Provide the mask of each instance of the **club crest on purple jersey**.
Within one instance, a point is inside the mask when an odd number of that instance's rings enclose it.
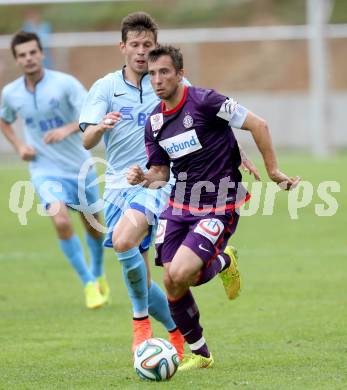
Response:
[[[183,120],[183,124],[185,128],[190,128],[193,124],[193,120],[192,116],[188,113],[187,112]]]
[[[161,113],[160,113],[150,116],[150,120],[151,126],[153,132],[158,132],[161,128],[163,124],[163,114]]]
[[[224,225],[220,220],[215,218],[210,218],[212,219],[202,219],[199,223],[195,228],[194,231],[195,232],[205,237],[214,244],[216,243],[219,237],[222,233],[224,230]]]

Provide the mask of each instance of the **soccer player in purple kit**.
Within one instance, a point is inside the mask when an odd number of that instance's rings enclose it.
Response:
[[[300,177],[290,178],[279,170],[269,131],[266,122],[233,100],[212,90],[185,86],[181,83],[183,75],[183,57],[179,50],[171,46],[160,46],[149,53],[149,73],[153,88],[162,101],[154,110],[146,124],[145,139],[148,156],[148,170],[145,174],[139,166],[132,167],[128,173],[128,182],[133,185],[141,183],[146,187],[156,188],[168,180],[171,161],[171,168],[177,181],[172,191],[168,207],[160,216],[156,245],[156,264],[164,267],[164,282],[168,297],[171,314],[193,353],[184,356],[178,369],[182,371],[197,368],[208,368],[213,366],[214,362],[203,335],[198,308],[189,287],[206,283],[217,274],[221,275],[230,269],[231,260],[227,246],[228,239],[235,232],[239,217],[238,208],[250,197],[241,185],[241,175],[239,171],[241,160],[239,149],[231,127],[239,128],[250,131],[263,158],[267,172],[271,180],[289,189],[300,181]],[[232,291],[239,282],[239,277],[230,271],[224,287]]]

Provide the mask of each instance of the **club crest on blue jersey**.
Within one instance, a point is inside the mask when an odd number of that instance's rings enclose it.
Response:
[[[54,98],[52,98],[49,102],[50,108],[53,109],[58,109],[60,104],[59,102],[60,101]]]
[[[35,128],[35,123],[33,118],[31,117],[27,117],[25,120],[25,122],[26,126],[31,128]]]
[[[160,113],[150,116],[150,120],[151,126],[153,132],[158,132],[161,128],[163,124],[163,114],[161,113]]]
[[[192,116],[188,113],[186,113],[184,118],[183,120],[183,124],[185,128],[190,128],[193,124],[193,120]]]

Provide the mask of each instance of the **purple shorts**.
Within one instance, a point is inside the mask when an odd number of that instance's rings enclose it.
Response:
[[[188,210],[181,210],[181,215],[175,215],[170,205],[161,215],[159,219],[155,243],[156,249],[155,265],[161,266],[165,263],[171,262],[174,256],[181,245],[185,245],[201,258],[207,268],[220,252],[223,252],[231,235],[235,232],[239,218],[239,214],[234,210],[227,210],[224,215],[216,215],[213,213],[201,216],[197,215],[192,215]]]

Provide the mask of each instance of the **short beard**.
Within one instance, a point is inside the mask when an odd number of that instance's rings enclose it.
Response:
[[[171,95],[169,95],[162,99],[169,100],[173,97],[174,97],[177,92],[179,85],[177,85],[177,87],[169,94]]]

